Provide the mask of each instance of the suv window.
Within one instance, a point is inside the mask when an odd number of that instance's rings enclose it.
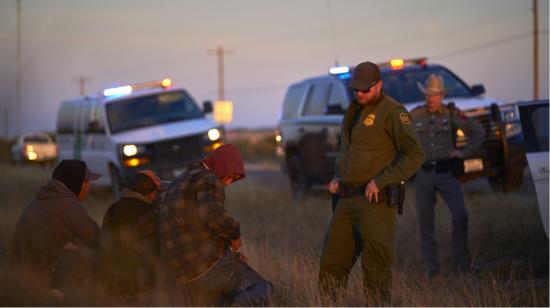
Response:
[[[296,118],[298,115],[298,111],[303,94],[306,86],[303,84],[290,87],[286,95],[283,107],[283,118]]]
[[[319,115],[324,114],[324,109],[327,104],[327,101],[330,87],[330,83],[320,83],[318,84],[314,84],[312,90],[308,96],[304,110],[304,115]]]
[[[333,83],[331,87],[330,95],[329,100],[329,105],[341,105],[343,109],[346,109],[350,103],[345,91],[343,89],[341,85],[336,83]]]
[[[549,109],[548,105],[542,105],[529,105],[520,107],[520,114],[522,129],[524,135],[526,150],[528,153],[533,152],[541,152],[549,150],[549,126],[548,117]]]
[[[429,68],[415,68],[382,72],[383,88],[384,91],[399,102],[404,104],[421,101],[425,99],[424,95],[418,87],[418,83],[424,84],[430,74],[438,74],[442,76],[444,80],[447,98],[456,97],[470,97],[474,95],[465,83],[456,76],[447,70],[441,67],[431,67]]]

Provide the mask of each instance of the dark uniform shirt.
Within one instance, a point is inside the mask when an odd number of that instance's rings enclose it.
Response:
[[[425,152],[427,159],[432,160],[443,159],[449,157],[449,153],[456,149],[453,143],[450,112],[446,105],[442,104],[440,108],[434,112],[429,112],[426,105],[420,106],[410,111],[413,118],[415,130],[419,137]],[[468,157],[482,145],[485,136],[485,132],[482,126],[474,120],[465,116],[463,112],[455,108],[453,115],[452,121],[455,127],[460,129],[469,139],[465,148],[461,149],[464,157]]]
[[[376,101],[361,108],[354,102],[350,105],[343,121],[340,153],[337,160],[337,172],[336,177],[341,179],[345,184],[357,187],[367,184],[373,178],[380,189],[390,184],[395,184],[408,179],[417,171],[424,161],[424,154],[414,129],[410,115],[404,107],[387,95],[382,93]],[[359,116],[357,123],[353,125],[353,120],[358,112]]]

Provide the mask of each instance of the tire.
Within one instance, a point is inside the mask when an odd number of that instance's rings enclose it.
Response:
[[[291,188],[292,196],[296,199],[302,199],[305,193],[309,187],[307,176],[304,165],[300,156],[298,155],[294,155],[290,157],[288,165],[288,172]]]
[[[522,186],[523,182],[523,168],[519,167],[509,167],[511,168],[504,169],[498,176],[490,177],[488,179],[492,189],[496,192],[509,192],[514,191],[518,189]]]
[[[121,196],[121,191],[123,187],[121,186],[123,186],[119,173],[115,167],[111,166],[109,169],[109,175],[110,173],[112,191],[115,199],[119,199]]]

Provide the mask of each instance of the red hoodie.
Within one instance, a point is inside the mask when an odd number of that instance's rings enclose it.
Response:
[[[240,152],[237,147],[231,144],[225,144],[213,151],[205,158],[201,161],[208,166],[208,168],[214,172],[219,179],[230,176],[236,175],[241,176],[233,181],[236,181],[245,177],[245,173],[243,160]]]

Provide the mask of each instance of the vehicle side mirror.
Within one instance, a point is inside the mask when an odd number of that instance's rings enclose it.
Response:
[[[207,100],[203,102],[203,111],[205,114],[212,113],[213,111],[213,107],[212,102]]]
[[[88,133],[103,134],[105,134],[105,132],[104,128],[100,125],[99,121],[95,120],[89,123],[88,129]]]
[[[483,85],[481,84],[477,84],[472,86],[472,90],[475,96],[479,95],[484,94],[486,91]]]
[[[345,110],[343,109],[341,104],[330,104],[332,105],[327,105],[325,108],[325,114],[330,115],[335,115],[344,114],[345,112]]]

